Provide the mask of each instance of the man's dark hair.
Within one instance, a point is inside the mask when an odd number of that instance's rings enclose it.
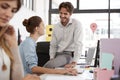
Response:
[[[71,2],[62,2],[59,6],[59,10],[60,12],[61,8],[66,8],[69,13],[72,14],[74,10],[74,8]]]

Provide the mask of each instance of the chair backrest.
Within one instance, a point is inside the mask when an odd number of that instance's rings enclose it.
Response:
[[[42,53],[48,54],[49,52],[49,50],[50,42],[37,42],[37,47],[36,48],[37,52]]]
[[[49,54],[49,50],[50,42],[37,42],[36,50],[38,58],[38,66],[42,66],[50,59]]]

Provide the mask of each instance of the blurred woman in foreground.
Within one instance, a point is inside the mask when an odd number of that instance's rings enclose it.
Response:
[[[21,4],[20,0],[0,0],[0,80],[35,80],[39,80],[38,76],[37,79],[36,78],[36,76],[31,75],[27,75],[24,79],[23,76],[23,70],[22,63],[19,52],[18,48],[17,41],[14,28],[12,27],[14,26],[9,25],[9,22],[17,11],[20,9],[21,5]],[[31,78],[33,79],[28,79]]]

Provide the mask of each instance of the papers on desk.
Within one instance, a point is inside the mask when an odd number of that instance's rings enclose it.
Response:
[[[93,80],[93,74],[88,71],[90,70],[86,70],[82,73],[84,74],[79,74],[76,76],[66,75],[52,74],[44,74],[40,76],[41,80]]]
[[[77,70],[78,74],[82,74],[83,73],[85,69],[85,65],[76,65],[75,68]],[[81,69],[81,67],[82,67],[82,68]]]

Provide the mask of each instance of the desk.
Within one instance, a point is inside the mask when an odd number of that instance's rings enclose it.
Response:
[[[43,74],[40,76],[41,80],[93,80],[93,73],[91,73],[90,74],[89,69],[85,69],[83,73],[82,74],[78,74],[77,76],[63,75],[55,74]]]

